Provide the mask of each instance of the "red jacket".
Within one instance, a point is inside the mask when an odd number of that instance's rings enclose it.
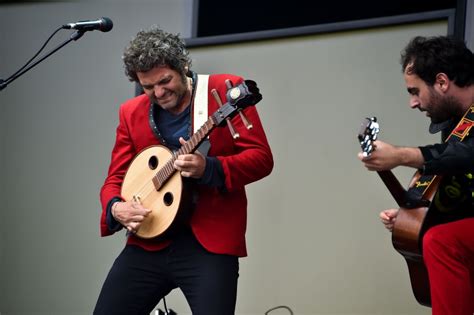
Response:
[[[247,130],[238,115],[231,120],[236,130],[241,136],[237,139],[233,139],[227,127],[215,128],[209,136],[211,146],[208,155],[217,157],[221,164],[224,172],[226,192],[215,188],[199,185],[198,190],[199,197],[190,222],[191,229],[198,240],[209,252],[241,256],[247,256],[245,239],[247,212],[247,202],[245,190],[245,185],[258,180],[270,174],[273,167],[273,157],[255,106],[250,106],[244,110],[246,115],[253,124],[252,130]],[[111,161],[107,177],[100,193],[102,212],[100,224],[101,235],[106,236],[115,233],[108,228],[106,221],[107,204],[114,197],[120,196],[121,186],[125,174],[133,158],[143,149],[161,143],[150,128],[149,119],[150,101],[146,95],[140,95],[122,104],[119,113],[119,123],[116,134],[116,140],[112,153]],[[226,94],[225,80],[230,79],[235,85],[242,82],[242,78],[227,74],[209,76],[208,101],[208,114],[212,115],[219,107],[210,92],[214,87],[222,98]],[[170,243],[155,239],[143,239],[131,234],[127,239],[127,244],[134,244],[149,250],[160,250]]]

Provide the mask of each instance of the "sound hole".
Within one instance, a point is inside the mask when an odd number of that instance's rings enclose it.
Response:
[[[155,169],[158,167],[158,162],[159,164],[158,158],[155,156],[151,156],[149,159],[148,164],[150,169],[154,170]]]
[[[170,206],[173,202],[173,194],[169,192],[168,192],[166,193],[165,193],[163,197],[163,201],[166,206]]]

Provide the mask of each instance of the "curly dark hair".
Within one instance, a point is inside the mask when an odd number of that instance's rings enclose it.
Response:
[[[184,77],[191,65],[191,60],[188,52],[185,48],[185,44],[178,34],[174,34],[168,33],[160,29],[156,26],[152,26],[149,30],[140,30],[137,34],[130,42],[128,46],[124,49],[123,60],[126,74],[130,81],[138,82],[137,72],[146,72],[157,66],[168,66],[179,73]]]
[[[456,39],[452,37],[444,36],[427,37],[417,36],[410,41],[401,54],[401,63],[403,72],[410,65],[409,73],[417,75],[430,86],[434,85],[437,73],[445,73],[457,86],[462,87],[469,86],[474,83],[474,60],[473,53],[468,49],[463,41]]]

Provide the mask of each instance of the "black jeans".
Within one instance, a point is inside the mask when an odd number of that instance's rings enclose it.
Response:
[[[176,236],[171,245],[161,251],[149,252],[137,246],[127,245],[115,261],[104,283],[93,314],[98,315],[148,315],[163,297],[176,287],[181,289],[194,315],[233,315],[235,310],[239,266],[238,257],[211,253],[204,249],[194,237],[189,230]]]

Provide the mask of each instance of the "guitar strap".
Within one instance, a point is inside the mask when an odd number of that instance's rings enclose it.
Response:
[[[194,98],[192,116],[193,114],[192,123],[193,133],[196,133],[199,129],[208,119],[208,89],[209,75],[198,74],[195,87],[195,96]],[[206,156],[210,148],[210,144],[208,136],[197,149],[202,154]]]
[[[444,142],[458,142],[462,141],[469,133],[474,124],[474,103],[467,111],[447,138]],[[422,175],[415,183],[407,192],[407,200],[415,201],[420,201],[427,190],[433,182],[437,175]],[[413,205],[416,207],[419,205],[415,204]]]
[[[195,95],[193,113],[193,133],[196,133],[199,128],[207,121],[208,117],[208,85],[209,75],[204,75],[198,74],[197,79]]]

